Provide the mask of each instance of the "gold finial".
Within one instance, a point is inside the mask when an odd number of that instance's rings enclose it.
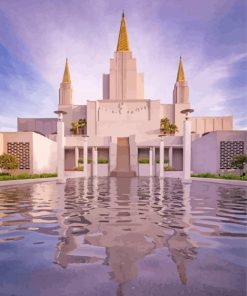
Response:
[[[180,55],[180,59],[179,66],[177,76],[177,82],[184,81],[185,81],[185,77],[183,67],[182,58]]]
[[[71,83],[70,74],[68,63],[68,59],[66,57],[65,71],[64,69],[63,81],[61,82],[66,83]]]
[[[130,51],[128,37],[128,35],[125,20],[124,12],[123,11],[122,18],[120,28],[119,36],[118,41],[117,47],[117,51]]]

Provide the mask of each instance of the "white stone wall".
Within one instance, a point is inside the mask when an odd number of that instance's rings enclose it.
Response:
[[[30,160],[29,158],[30,164],[30,169],[26,170],[18,170],[16,171],[17,173],[28,172],[32,173],[33,171],[33,134],[35,133],[29,132],[4,132],[3,134],[2,132],[3,138],[3,151],[4,153],[8,153],[7,144],[10,143],[29,143],[30,151]],[[38,135],[41,137],[44,137],[42,136]]]
[[[57,128],[57,119],[55,118],[17,118],[17,131],[20,132],[38,132],[42,134],[47,136],[48,135],[56,132]]]
[[[247,153],[247,131],[220,131],[218,132],[213,132],[193,141],[192,144],[192,171],[195,173],[204,173],[208,172],[213,173],[218,173],[220,169],[220,141],[244,141],[245,153]]]
[[[216,133],[211,133],[209,134],[204,136],[192,142],[192,172],[195,173],[204,173],[208,172],[215,173],[218,169],[218,155],[216,139]]]
[[[139,163],[138,168],[138,176],[149,176],[150,174],[149,168],[149,164],[143,164]]]
[[[98,164],[98,176],[101,177],[109,176],[109,164]]]
[[[137,73],[136,59],[132,57],[132,53],[128,51],[124,52],[119,51],[114,53],[114,58],[110,60],[110,64],[109,87],[109,100],[127,100],[144,99],[144,87],[143,74]],[[104,83],[104,87],[106,84],[107,78]],[[102,91],[106,94],[107,90]]]
[[[4,134],[0,133],[0,155],[2,155],[4,151],[3,135]]]
[[[57,160],[57,143],[45,137],[35,133],[32,134],[33,150],[33,168],[32,172],[35,173],[54,173],[56,172]]]
[[[192,132],[194,132],[200,135],[201,135],[207,132],[218,131],[231,131],[233,128],[233,120],[232,116],[223,116],[221,117],[191,117],[192,128]]]
[[[115,102],[108,100],[94,102],[88,101],[87,109],[88,133],[90,137],[98,136],[103,137],[107,136],[126,137],[133,135],[141,136],[144,139],[149,139],[157,136],[160,132],[160,118],[156,115],[160,113],[160,102],[158,101],[145,100],[126,102],[122,105],[121,102]]]

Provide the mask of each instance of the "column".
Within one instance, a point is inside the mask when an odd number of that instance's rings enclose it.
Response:
[[[149,176],[152,177],[153,175],[153,154],[152,147],[150,147],[149,150]]]
[[[98,158],[98,154],[97,147],[93,147],[93,176],[96,177],[98,176],[98,163],[97,165]]]
[[[169,147],[169,166],[172,167],[173,165],[173,147]]]
[[[57,113],[59,117],[58,116],[57,127],[57,174],[58,178],[57,182],[59,183],[63,183],[65,182],[64,175],[64,155],[65,157],[64,148],[64,141],[65,143],[64,136],[64,123],[62,119],[63,113]]]
[[[184,122],[183,127],[184,128],[183,131],[183,178],[185,181],[191,179],[191,123],[187,118]]]
[[[165,137],[161,136],[160,141],[160,178],[163,178],[164,176],[164,138]]]
[[[75,147],[75,167],[78,167],[79,155],[79,148],[77,147]]]
[[[83,148],[83,163],[84,177],[87,178],[88,176],[88,145],[87,136],[84,137]]]

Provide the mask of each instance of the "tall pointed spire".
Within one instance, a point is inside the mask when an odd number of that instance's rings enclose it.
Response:
[[[68,59],[66,57],[65,71],[64,69],[63,81],[61,82],[66,83],[71,83],[70,74],[68,63]]]
[[[124,13],[123,11],[122,18],[120,28],[119,36],[118,41],[117,47],[117,51],[130,51],[129,43],[128,38],[127,28],[126,26]]]
[[[185,77],[183,67],[182,58],[180,55],[180,59],[179,66],[177,76],[177,82],[184,81],[185,81]]]
[[[64,73],[62,82],[60,83],[59,94],[59,110],[63,110],[61,108],[62,105],[71,105],[73,104],[72,95],[72,88],[70,74],[68,63],[68,59],[66,58]]]

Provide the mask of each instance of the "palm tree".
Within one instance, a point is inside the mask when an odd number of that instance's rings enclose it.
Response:
[[[78,120],[78,127],[84,135],[85,131],[85,129],[84,129],[87,124],[87,122],[85,118],[82,119],[82,118]]]
[[[72,128],[70,129],[73,133],[74,135],[78,134],[79,130],[79,125],[77,121],[73,121],[71,124]]]
[[[168,118],[162,118],[160,122],[160,128],[161,132],[165,134],[169,133],[169,130],[170,122]]]
[[[174,135],[177,131],[178,133],[178,129],[176,125],[170,122],[171,121],[167,118],[162,118],[160,121],[160,130],[163,134],[167,134]]]
[[[178,133],[178,129],[176,125],[171,123],[169,129],[171,135],[174,135],[177,131]]]

